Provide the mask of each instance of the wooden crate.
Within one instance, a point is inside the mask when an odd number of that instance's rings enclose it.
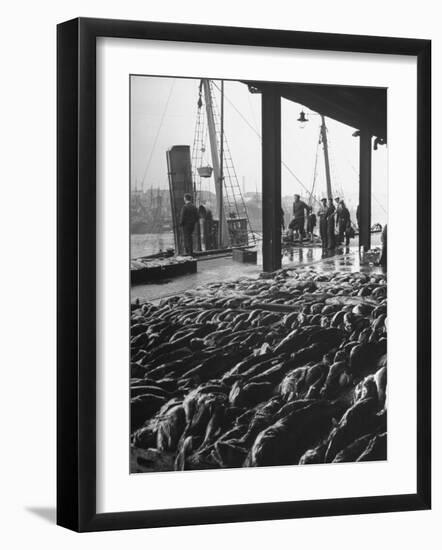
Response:
[[[248,263],[257,264],[257,251],[253,250],[237,248],[232,248],[232,260],[242,263]]]
[[[131,285],[142,284],[146,284],[158,281],[162,279],[167,279],[197,272],[197,261],[193,259],[190,259],[184,262],[166,264],[159,266],[149,266],[147,264],[145,269],[131,269]]]

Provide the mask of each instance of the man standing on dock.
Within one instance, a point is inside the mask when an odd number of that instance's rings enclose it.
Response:
[[[313,212],[312,206],[308,206],[307,225],[307,235],[308,239],[312,244],[314,241],[314,231],[316,224],[316,216]]]
[[[213,215],[211,210],[208,201],[202,201],[198,209],[199,213],[199,217],[201,242],[204,246],[203,250],[207,251],[214,248],[212,245],[213,221]]]
[[[337,240],[337,244],[340,245],[344,243],[344,237],[346,237],[346,246],[350,245],[349,244],[348,233],[349,226],[351,226],[350,215],[349,211],[346,206],[343,200],[335,199],[337,203],[336,212],[336,228],[338,232]]]
[[[387,224],[385,224],[382,230],[381,239],[382,247],[382,251],[381,256],[379,261],[379,265],[383,267],[384,273],[387,269]]]
[[[335,212],[336,210],[332,198],[328,198],[327,221],[327,247],[330,251],[335,248]]]
[[[307,212],[308,208],[307,204],[301,200],[299,195],[295,193],[294,197],[293,208],[293,215],[294,217],[289,226],[292,232],[298,233],[301,244],[305,237],[305,212]]]
[[[183,232],[184,246],[186,255],[193,255],[193,234],[195,226],[199,219],[199,214],[197,209],[192,202],[192,196],[187,192],[184,196],[184,204],[181,210],[180,220],[180,224],[182,228]]]
[[[322,247],[323,249],[327,248],[327,217],[328,209],[327,204],[327,200],[328,199],[324,198],[320,200],[322,204],[318,211],[319,223],[320,236],[322,243]]]

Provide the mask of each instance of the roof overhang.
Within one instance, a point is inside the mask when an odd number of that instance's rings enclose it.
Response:
[[[312,84],[284,83],[279,83],[256,81],[246,81],[250,91],[254,93],[261,93],[268,90],[276,91],[279,95],[287,100],[298,103],[316,112],[357,129],[367,131],[371,134],[386,141],[387,137],[387,88]]]

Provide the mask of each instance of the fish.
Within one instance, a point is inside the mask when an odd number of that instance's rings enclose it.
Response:
[[[139,448],[145,449],[150,448],[155,448],[157,443],[157,439],[156,428],[152,425],[148,425],[137,429],[131,436],[131,444]]]
[[[245,461],[245,466],[269,466],[297,464],[306,451],[320,442],[329,432],[333,422],[333,418],[342,411],[342,406],[325,401],[319,401],[298,410],[279,420],[261,432],[256,439]]]
[[[146,368],[140,364],[136,362],[131,362],[130,367],[130,374],[131,378],[143,378],[147,372]]]
[[[323,463],[327,446],[327,442],[322,442],[312,449],[308,449],[301,457],[298,463],[299,465],[314,464],[318,464]]]
[[[385,407],[387,395],[386,391],[387,383],[387,367],[383,366],[375,373],[373,377],[377,387],[379,406],[380,409],[384,409]]]
[[[387,371],[387,317],[386,280],[384,275],[349,273],[319,273],[314,269],[284,269],[255,280],[246,278],[205,284],[159,302],[133,305],[131,317],[131,462],[136,470],[181,470],[373,460],[386,456],[387,411],[386,406]]]
[[[366,448],[369,442],[373,436],[372,434],[367,434],[357,439],[338,452],[332,462],[334,463],[351,462],[355,462],[362,453]]]
[[[338,425],[334,428],[330,438],[325,457],[326,462],[332,462],[338,452],[347,446],[351,442],[367,433],[371,433],[375,424],[375,414],[378,408],[377,398],[367,398],[359,400],[346,411],[342,417]]]
[[[158,386],[148,385],[136,385],[131,387],[131,397],[135,397],[135,396],[149,393],[153,395],[157,395],[161,397],[171,397],[171,393]]]
[[[221,468],[233,468],[242,466],[247,456],[248,450],[240,445],[236,442],[227,440],[228,441],[219,441],[215,443],[215,448],[212,452],[212,455]]]
[[[262,383],[266,383],[271,384],[272,387],[279,383],[279,382],[290,367],[288,361],[281,360],[266,370],[257,374],[250,378],[250,383],[258,384]]]
[[[173,452],[176,450],[178,442],[184,431],[186,424],[186,418],[183,405],[180,403],[170,408],[162,414],[158,414],[156,434],[157,432],[156,448],[163,452]]]
[[[131,331],[131,337],[135,337],[143,333],[145,333],[148,327],[147,324],[143,323],[134,323],[136,324],[131,324],[130,333]]]
[[[132,432],[140,428],[143,424],[154,416],[166,401],[166,398],[157,395],[149,394],[144,394],[131,398],[130,405],[130,414],[131,430]]]
[[[355,377],[360,378],[377,370],[377,361],[380,355],[379,349],[375,343],[359,343],[351,349],[349,356],[349,370]]]
[[[371,439],[366,448],[356,460],[356,462],[373,461],[387,460],[387,433],[376,435]]]
[[[255,382],[251,381],[245,384],[237,382],[233,385],[229,395],[229,401],[232,406],[244,408],[249,407],[253,407],[264,401],[267,401],[271,396],[274,390],[274,385],[271,381]]]
[[[132,349],[138,349],[143,348],[147,345],[149,341],[149,337],[146,331],[145,331],[131,337],[131,339],[130,344]]]

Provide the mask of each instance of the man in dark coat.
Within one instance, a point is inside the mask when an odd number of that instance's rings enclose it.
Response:
[[[312,243],[314,240],[314,231],[316,224],[317,220],[316,219],[316,215],[314,214],[311,206],[308,206],[307,225],[307,234],[308,238]]]
[[[381,237],[382,247],[382,251],[379,263],[386,272],[387,268],[387,224],[385,224],[382,231]]]
[[[204,200],[199,207],[200,227],[200,233],[202,242],[204,245],[204,250],[209,250],[214,248],[212,245],[213,219],[213,215],[208,202]]]
[[[184,245],[186,255],[193,255],[193,234],[195,226],[199,219],[199,215],[198,210],[192,202],[192,198],[190,194],[186,193],[184,196],[184,204],[181,210],[180,221],[180,225],[183,231]]]
[[[327,244],[328,249],[335,249],[335,207],[333,203],[333,199],[329,198],[328,202],[327,217]]]
[[[346,206],[343,200],[340,200],[336,211],[336,225],[338,232],[338,239],[337,237],[338,244],[342,244],[345,236],[346,238],[346,246],[350,245],[349,244],[348,233],[349,226],[351,226],[350,215],[349,211]]]
[[[322,243],[322,248],[327,248],[327,214],[328,210],[327,205],[327,198],[322,198],[321,201],[321,206],[317,213],[319,218],[319,224],[320,236]]]
[[[335,241],[337,245],[341,244],[342,241],[341,236],[339,231],[340,209],[341,211],[341,201],[339,197],[335,197],[335,216],[336,230]]]
[[[297,232],[301,241],[305,238],[305,213],[308,208],[307,204],[301,200],[299,195],[295,193],[294,197],[293,208],[293,220],[290,222],[289,227],[293,232]]]

